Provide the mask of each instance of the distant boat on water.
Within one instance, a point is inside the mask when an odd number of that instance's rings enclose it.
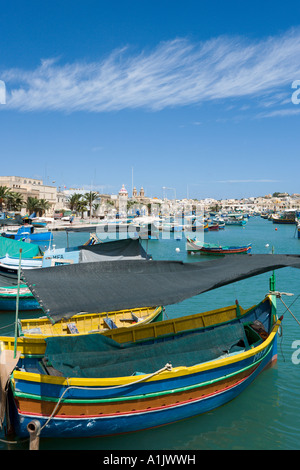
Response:
[[[36,231],[34,226],[30,225],[25,225],[21,227],[16,231],[6,231],[1,233],[1,236],[12,239],[17,240],[29,240],[33,242],[51,241],[53,239],[53,235],[51,231],[46,230],[40,231]]]
[[[295,210],[286,210],[279,214],[273,214],[272,218],[272,222],[274,223],[281,224],[297,224],[298,222],[297,218],[297,214]]]
[[[247,221],[243,216],[244,215],[228,214],[224,219],[225,225],[229,225],[242,226],[246,225]]]
[[[251,251],[252,244],[241,246],[221,246],[217,244],[213,244],[205,243],[187,238],[187,243],[186,247],[188,252],[198,252],[205,255],[226,255],[231,254],[250,253]]]

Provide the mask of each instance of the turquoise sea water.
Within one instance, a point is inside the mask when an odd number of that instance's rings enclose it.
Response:
[[[278,360],[276,365],[264,371],[239,397],[222,407],[206,414],[166,426],[132,434],[102,438],[78,439],[40,439],[40,449],[59,450],[103,450],[107,451],[122,450],[132,451],[145,450],[171,450],[176,451],[213,450],[296,449],[300,449],[300,408],[300,365],[291,360],[294,352],[293,343],[300,340],[300,327],[283,305],[278,300],[278,314],[284,313],[283,330],[282,338],[278,338]],[[259,217],[251,217],[245,227],[226,226],[225,230],[205,233],[205,242],[218,243],[222,245],[236,245],[252,243],[252,253],[271,253],[273,246],[275,253],[291,253],[300,254],[300,240],[296,237],[294,225],[276,225]],[[270,272],[195,297],[173,306],[166,307],[166,314],[170,318],[231,305],[238,299],[240,304],[245,308],[261,301],[268,292]],[[188,255],[185,248],[185,237],[179,240],[173,238],[163,240],[143,241],[143,245],[154,259],[170,259],[191,262],[210,259],[199,255]],[[291,268],[276,270],[276,289],[282,292],[291,292],[295,296],[282,298],[295,316],[300,320],[300,270]],[[69,245],[74,246],[86,241],[88,234],[69,234]],[[0,312],[0,327],[13,323],[15,314]],[[66,245],[66,233],[54,232],[54,242],[58,248]],[[0,442],[0,449],[28,449],[28,443],[11,446]],[[19,314],[22,319],[30,316],[27,312]]]

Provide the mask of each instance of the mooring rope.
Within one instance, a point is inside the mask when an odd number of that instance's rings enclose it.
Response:
[[[0,330],[3,329],[10,327],[15,325],[15,322],[1,327],[0,326]]]
[[[160,369],[155,372],[130,383],[120,385],[111,387],[93,387],[93,390],[110,390],[131,386],[149,379],[156,375],[157,375],[166,370],[170,371],[172,369],[172,365],[168,362],[164,367]],[[70,385],[64,390],[52,412],[45,424],[41,427],[38,434],[40,434],[42,430],[46,427],[55,414],[65,394],[71,389],[85,389],[88,387],[72,386]]]
[[[276,295],[276,298],[279,298],[286,309],[283,314],[283,315],[288,311],[299,325],[300,327],[300,323],[293,313],[292,313],[290,309],[293,304],[297,301],[300,296],[300,294],[296,297],[290,305],[289,307],[286,305],[282,298],[282,295],[286,295],[290,296],[294,294],[292,294],[277,292],[270,292],[270,294],[272,294]],[[285,361],[285,359],[282,347],[283,335],[283,328],[281,324],[281,334],[278,336],[281,336],[280,348],[283,359],[284,363]]]
[[[294,301],[291,303],[289,307],[286,305],[282,298],[282,295],[291,296],[295,295],[291,293],[290,293],[275,291],[270,291],[270,294],[276,296],[276,298],[279,298],[285,307],[286,309],[283,315],[288,311],[299,325],[300,327],[300,323],[299,321],[294,315],[291,311],[290,308],[298,299],[300,296],[300,294],[296,297]]]
[[[300,327],[300,323],[299,321],[294,315],[291,311],[290,308],[297,299],[299,298],[300,294],[299,294],[292,304],[291,304],[289,308],[282,299],[281,296],[279,297],[284,306],[285,306],[287,312],[288,310],[289,312],[298,324]]]

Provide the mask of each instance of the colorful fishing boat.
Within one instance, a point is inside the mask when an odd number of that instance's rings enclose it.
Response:
[[[9,255],[5,255],[4,257],[0,257],[0,273],[3,273],[11,275],[16,278],[19,267],[19,258],[10,257]],[[36,269],[42,267],[43,257],[39,255],[39,257],[29,259],[23,258],[21,260],[21,269]]]
[[[2,286],[0,288],[0,311],[15,311],[16,309],[17,290],[17,286]],[[29,311],[42,309],[32,294],[29,288],[25,284],[21,284],[19,290],[19,311]],[[1,283],[3,284],[3,278]]]
[[[46,337],[46,351],[40,350],[40,340],[37,340],[37,349],[33,349],[33,339],[20,338],[14,345],[14,353],[2,340],[1,372],[6,372],[7,385],[1,373],[3,395],[1,415],[6,415],[5,433],[13,432],[19,439],[28,437],[29,429],[37,428],[40,437],[86,437],[110,435],[146,429],[167,424],[215,409],[236,397],[269,365],[277,359],[277,335],[283,318],[277,319],[275,283],[272,275],[271,291],[262,302],[243,312],[236,303],[233,318],[228,317],[220,324],[215,315],[199,317],[193,315],[155,324],[117,329],[114,338],[99,334]],[[239,257],[199,263],[161,262],[136,262],[102,263],[94,272],[96,279],[91,281],[91,289],[100,282],[100,297],[111,306],[121,301],[132,305],[138,300],[144,302],[163,297],[169,304],[228,283],[271,270],[289,266],[300,268],[300,257],[292,255],[252,255],[247,263],[241,262]],[[43,287],[48,277],[46,270],[41,270],[41,278],[37,279],[33,271],[27,272],[28,282],[37,282],[36,287],[41,295],[45,292],[45,304],[51,307],[51,301]],[[119,299],[110,297],[110,292],[103,292],[111,283],[112,276]],[[82,278],[74,281],[72,289],[76,301],[81,298],[76,289]],[[77,265],[60,268],[59,280],[53,283],[60,282],[67,268],[76,271]],[[51,299],[55,317],[60,308],[56,300]],[[140,295],[140,286],[151,279],[148,288]],[[93,304],[88,289],[86,302],[89,307]],[[65,310],[66,303],[58,292]],[[83,267],[89,272],[88,264]]]
[[[38,245],[33,244],[4,237],[0,236],[0,273],[5,273],[6,276],[17,277],[17,271],[19,267],[20,250],[22,250],[21,265],[23,269],[29,269],[41,267],[42,265],[43,254],[41,250]]]
[[[24,319],[19,321],[18,326],[20,337],[39,339],[43,339],[54,336],[75,335],[75,336],[96,333],[107,334],[110,330],[114,331],[116,329],[131,326],[141,325],[156,321],[162,320],[163,314],[163,307],[144,307],[142,308],[127,309],[113,312],[89,313],[83,313],[72,316],[70,320],[61,320],[53,324],[47,316],[33,319]]]
[[[154,336],[145,339],[119,343],[102,335],[83,335],[75,337],[54,337],[45,339],[47,346],[45,355],[20,357],[10,379],[9,408],[11,429],[19,438],[28,437],[28,427],[39,421],[41,437],[88,437],[109,435],[141,430],[170,423],[209,411],[228,402],[240,394],[266,366],[277,359],[276,335],[282,321],[276,319],[273,301],[268,297],[262,303],[250,310],[248,314],[227,324],[212,327],[191,329],[178,320],[181,327],[176,333]],[[143,328],[136,326],[137,338]]]
[[[298,223],[297,214],[296,210],[286,210],[279,214],[273,214],[271,218],[272,222],[276,224],[296,224]]]
[[[251,252],[252,244],[241,246],[221,246],[217,244],[205,243],[187,237],[186,248],[188,252],[198,252],[204,255],[218,255],[241,254],[246,254]]]
[[[234,215],[229,214],[225,216],[224,217],[224,221],[225,225],[240,226],[245,226],[247,222],[248,221],[244,219],[243,215],[238,215],[232,214]]]
[[[213,224],[208,224],[208,231],[218,231],[219,229],[219,224],[217,223],[211,223]]]

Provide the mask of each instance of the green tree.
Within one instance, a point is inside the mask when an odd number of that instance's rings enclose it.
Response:
[[[79,201],[77,205],[77,211],[81,213],[81,217],[83,220],[84,216],[84,213],[87,209],[87,202],[83,199]]]
[[[6,203],[6,201],[8,197],[11,192],[10,188],[9,188],[6,186],[0,186],[0,211],[4,210],[3,209],[3,203]]]
[[[94,201],[98,199],[99,199],[99,194],[96,192],[94,192],[90,191],[90,192],[85,194],[84,197],[85,202],[89,205],[90,214],[90,218],[92,215],[92,206]]]
[[[78,193],[74,193],[73,195],[69,196],[67,202],[69,206],[72,211],[77,211],[79,210],[78,207],[80,204],[82,199],[82,195]]]
[[[49,208],[50,210],[51,204],[45,199],[39,199],[38,202],[38,208],[37,210],[40,216],[42,216]]]
[[[6,203],[8,210],[17,211],[15,210],[20,211],[23,206],[25,206],[25,203],[22,194],[21,194],[17,192],[10,191],[6,197]]]
[[[38,212],[39,210],[39,199],[35,197],[28,197],[26,207],[30,214],[34,212]]]

